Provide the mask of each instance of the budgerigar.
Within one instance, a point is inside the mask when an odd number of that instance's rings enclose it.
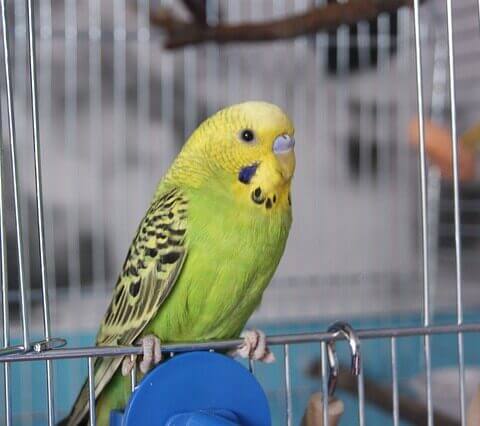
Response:
[[[102,346],[142,344],[144,353],[139,369],[144,373],[161,358],[159,338],[162,343],[237,338],[251,314],[259,304],[283,254],[292,221],[290,188],[295,166],[293,125],[285,113],[275,105],[263,102],[244,102],[219,111],[200,125],[191,136],[158,186],[129,250],[111,300],[98,332],[95,344]],[[109,358],[95,359],[95,390],[97,422],[99,426],[108,426],[110,410],[124,407],[130,394],[129,371],[134,367],[131,358]],[[244,343],[237,353],[266,361],[272,360],[273,356],[266,347],[264,335],[258,331],[245,334]],[[61,424],[76,425],[87,423],[88,415],[88,386],[84,385],[70,414]]]

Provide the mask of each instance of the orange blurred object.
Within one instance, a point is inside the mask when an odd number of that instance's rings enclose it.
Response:
[[[477,392],[473,398],[470,402],[467,415],[467,426],[478,426],[480,423],[480,387],[479,385]]]
[[[428,161],[438,167],[443,178],[448,179],[453,179],[451,135],[447,129],[431,121],[427,120],[425,123],[425,148]],[[467,147],[460,137],[458,145],[458,161],[459,179],[464,182],[470,181],[475,178],[475,169],[476,163],[474,149],[469,146]],[[419,120],[416,118],[411,120],[408,131],[409,144],[419,149],[420,140],[419,135]]]

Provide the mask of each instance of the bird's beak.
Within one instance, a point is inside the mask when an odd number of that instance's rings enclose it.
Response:
[[[295,139],[287,134],[283,134],[276,138],[273,144],[273,151],[279,163],[281,172],[284,179],[289,180],[292,178],[295,168],[295,155],[294,151]]]

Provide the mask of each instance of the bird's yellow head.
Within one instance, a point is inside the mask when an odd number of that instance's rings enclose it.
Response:
[[[259,205],[265,205],[268,209],[276,203],[287,202],[292,177],[295,169],[294,138],[293,124],[287,115],[277,106],[266,102],[251,101],[231,106],[219,111],[201,124],[191,136],[169,172],[170,178],[179,178],[191,171],[190,182],[206,183],[211,179],[216,178],[240,196],[247,195],[248,200],[253,200]]]

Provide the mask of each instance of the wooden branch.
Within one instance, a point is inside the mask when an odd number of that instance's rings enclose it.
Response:
[[[428,424],[428,413],[426,404],[415,398],[404,395],[399,395],[399,411],[401,420],[407,421],[416,426],[423,426]],[[364,376],[364,387],[365,401],[378,407],[389,413],[393,412],[393,395],[391,387],[384,387]],[[337,388],[348,392],[354,395],[358,394],[357,379],[351,375],[347,366],[342,366],[338,377]],[[460,426],[460,422],[447,415],[434,410],[433,414],[434,418],[434,422],[436,426]],[[321,362],[317,361],[308,370],[309,376],[318,377],[321,375]]]
[[[324,412],[323,407],[323,395],[319,392],[313,394],[310,398],[300,426],[326,426],[323,421]],[[338,426],[341,418],[344,412],[344,405],[342,401],[335,398],[329,398],[328,403],[328,426]]]
[[[205,0],[182,0],[185,7],[187,8],[194,19],[196,24],[200,26],[206,26],[207,20],[207,14]]]
[[[295,38],[302,35],[312,34],[322,31],[333,30],[344,24],[349,25],[365,20],[375,19],[379,14],[393,12],[402,7],[406,6],[411,7],[414,0],[351,0],[346,3],[334,3],[321,7],[312,8],[303,13],[290,16],[280,19],[257,23],[245,23],[233,25],[225,24],[220,24],[216,26],[199,25],[194,22],[187,22],[179,19],[165,9],[151,15],[152,24],[159,26],[167,32],[165,47],[171,49],[183,47],[189,45],[211,41],[221,44],[226,43],[241,42],[245,43]]]

